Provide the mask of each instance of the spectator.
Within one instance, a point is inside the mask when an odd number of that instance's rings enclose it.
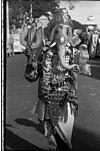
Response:
[[[12,56],[10,55],[14,56],[14,40],[12,34],[12,30],[10,30],[9,37],[9,44],[10,54],[8,55]]]

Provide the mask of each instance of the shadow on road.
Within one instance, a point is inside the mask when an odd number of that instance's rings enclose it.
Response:
[[[90,77],[100,80],[100,66],[99,68],[97,67],[91,67],[91,69],[92,75]]]
[[[94,78],[100,80],[100,57],[98,57],[94,59],[90,59],[89,62],[90,66],[91,64],[91,71],[92,75],[89,77]]]
[[[15,122],[21,125],[31,127],[35,127],[37,131],[38,131],[43,134],[44,134],[43,123],[41,123],[37,124],[32,121],[31,121],[27,119],[16,119]]]
[[[72,140],[73,147],[73,151],[99,151],[100,149],[100,136],[98,136],[88,131],[80,129],[81,128],[74,127],[73,135]]]
[[[100,137],[97,136],[89,132],[87,132],[76,127],[75,126],[72,139],[73,149],[72,151],[99,151],[100,147]],[[23,139],[17,135],[15,134],[10,130],[6,129],[6,136],[5,143],[7,147],[12,149],[13,150],[18,150],[23,151],[21,150],[34,151],[43,151],[42,149],[27,141]],[[8,150],[10,149],[5,149]],[[34,123],[33,125],[35,125]],[[98,145],[99,143],[99,147]]]
[[[74,127],[73,135],[72,139],[73,149],[72,151],[85,151],[83,150],[88,151],[99,151],[100,146],[99,143],[100,145],[100,137],[95,135],[96,134],[92,134],[92,133],[85,130],[79,129],[81,128]],[[41,132],[43,135],[43,131],[41,130],[43,126],[41,123],[37,124],[32,121],[30,121],[27,119],[16,119],[15,121],[19,124],[26,126],[28,126],[35,127],[37,131]],[[99,149],[98,146],[98,144],[99,145]]]
[[[6,127],[14,127],[10,124],[6,124]]]
[[[13,150],[17,150],[16,151],[18,150],[23,151],[21,150],[32,151],[44,151],[42,149],[38,147],[23,139],[15,134],[11,131],[7,129],[6,130],[6,134],[5,145]],[[10,149],[6,149],[4,150],[8,150]]]

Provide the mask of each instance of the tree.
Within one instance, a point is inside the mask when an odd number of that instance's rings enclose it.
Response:
[[[9,14],[10,16],[10,26],[13,22],[14,23],[18,26],[20,20],[23,20],[23,14],[24,16],[25,12],[28,12],[30,16],[30,5],[31,3],[32,5],[32,14],[34,18],[36,18],[40,17],[40,16],[45,14],[45,12],[49,11],[54,12],[55,8],[59,5],[58,4],[55,0],[9,0],[9,4],[10,10]]]
[[[11,0],[9,2],[9,15],[10,21],[10,25],[11,27],[13,23],[14,24],[17,26],[18,25],[20,20],[21,20],[24,13],[25,13],[25,9],[23,5],[21,5],[23,4],[19,2],[21,1]]]
[[[75,29],[81,29],[84,33],[86,31],[86,27],[82,24],[79,22],[75,20],[72,20],[73,27],[73,31]]]
[[[26,11],[30,16],[31,11],[30,13],[30,6],[32,3],[32,15],[34,18],[38,18],[43,15],[48,15],[45,13],[49,11],[56,16],[57,12],[58,14],[59,12],[58,13],[59,5],[60,0],[9,0],[9,7],[10,7],[9,11],[10,25],[15,24],[17,26],[19,26],[20,22],[18,21],[22,21],[23,23],[23,17]],[[74,8],[75,2],[79,1],[77,0],[73,1],[69,0],[66,0],[69,2],[69,6],[72,10]]]

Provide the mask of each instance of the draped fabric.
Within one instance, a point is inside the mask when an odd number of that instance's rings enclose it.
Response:
[[[41,120],[45,122],[45,136],[48,137],[49,137],[56,133],[60,136],[63,141],[69,145],[69,148],[71,148],[71,138],[74,120],[74,116],[76,111],[78,108],[78,101],[74,84],[69,71],[68,71],[61,66],[57,50],[52,48],[53,49],[49,49],[43,53],[42,70],[41,75],[39,79],[38,91],[39,101],[36,108],[36,113],[38,113],[38,117],[40,121]]]
[[[33,24],[29,30],[28,35],[28,44],[30,47],[35,36],[36,32],[37,29],[35,24]]]
[[[20,43],[24,46],[30,45],[31,44],[36,32],[36,25],[34,24],[32,25],[30,29],[29,29],[27,24],[23,24],[22,29],[20,35]]]
[[[34,35],[33,37],[32,34],[33,32],[31,30],[31,34],[32,38],[31,36],[31,45],[32,49],[35,48],[37,48],[41,46],[42,42],[43,35],[42,31],[42,27],[40,27],[36,30],[35,35],[33,34]]]
[[[33,57],[30,56],[27,60],[27,62],[24,75],[25,79],[30,82],[35,82],[39,77],[38,69],[38,65],[37,60]]]
[[[96,47],[98,39],[98,35],[97,34],[93,34],[92,38],[93,46]]]
[[[29,31],[29,38],[30,36],[29,41],[29,45],[31,49],[31,52],[35,59],[38,61],[39,58],[43,50],[43,41],[42,40],[43,36],[42,27],[40,27],[36,29],[33,27],[35,26],[31,27],[31,29]]]
[[[42,27],[38,27],[37,29],[36,24],[32,24],[31,26],[32,27],[28,29],[28,28],[27,24],[24,24],[21,31],[20,36],[20,42],[22,45],[26,47],[29,46],[33,49],[36,48],[40,47],[42,43],[43,34],[42,29]]]
[[[67,103],[67,120],[65,123],[63,118],[63,120],[58,122],[58,124],[55,129],[56,129],[57,132],[63,141],[67,144],[68,144],[69,148],[72,149],[72,145],[71,140],[73,128],[74,120],[74,115],[71,111],[71,108],[69,103]]]
[[[24,75],[26,80],[30,82],[34,82],[38,79],[41,74],[41,70],[42,70],[41,66],[42,58],[41,53],[42,55],[42,46],[36,49],[34,49],[34,50],[29,47],[28,49],[27,47],[25,51],[29,51],[30,48],[31,50],[30,49],[31,52],[29,56],[27,56],[27,62]]]
[[[26,45],[25,53],[27,57],[27,62],[24,75],[26,80],[30,81],[28,82],[33,82],[37,80],[39,77],[39,57],[41,56],[43,48],[43,43],[42,38],[43,34],[42,31],[42,27],[37,28],[35,24],[33,24],[30,29],[28,29],[27,33],[25,29],[27,29],[26,26],[23,28],[21,35],[21,39],[23,44],[27,44]],[[25,36],[27,36],[27,41],[25,41]]]
[[[50,120],[45,119],[45,110],[47,109],[46,104],[44,101],[45,100],[39,100],[38,104],[37,105],[36,112],[38,115],[38,117],[40,121],[44,121],[45,135],[48,138],[53,137],[53,140],[50,140],[54,143],[53,147],[56,147],[57,144],[56,143],[55,137],[53,135],[56,133],[58,133],[59,137],[68,145],[71,150],[72,146],[71,140],[73,128],[74,120],[74,114],[71,108],[71,106],[69,102],[68,101],[64,107],[63,114],[63,115],[61,119],[59,120],[55,126],[54,128],[52,124],[50,121]]]
[[[28,28],[27,24],[23,24],[22,31],[21,29],[20,36],[20,43],[24,46],[26,47],[27,46],[28,36]]]

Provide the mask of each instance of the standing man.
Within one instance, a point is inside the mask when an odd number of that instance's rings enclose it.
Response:
[[[14,56],[14,39],[12,34],[12,30],[10,30],[9,37],[9,44],[10,54],[8,55],[12,56],[10,55]]]

